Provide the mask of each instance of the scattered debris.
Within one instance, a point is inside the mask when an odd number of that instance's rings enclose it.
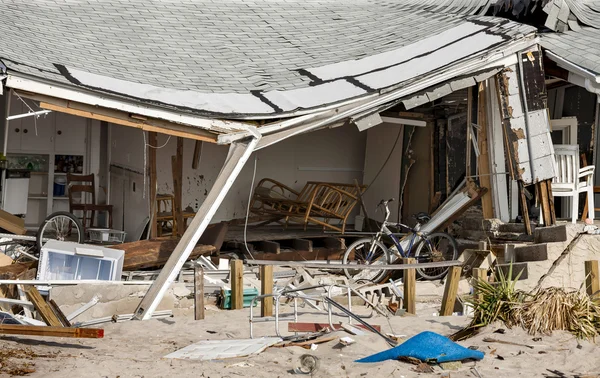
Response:
[[[318,358],[313,355],[305,354],[300,356],[298,366],[293,369],[296,374],[301,374],[310,375],[314,374],[319,368],[320,363]]]
[[[518,343],[507,341],[500,340],[486,337],[486,338],[483,339],[484,342],[492,342],[510,345],[521,346],[526,347],[532,349],[534,349],[534,346]]]
[[[344,337],[340,338],[340,344],[342,344],[344,346],[348,346],[355,343],[356,342],[355,340],[351,338],[346,336],[347,337]]]
[[[415,366],[412,370],[419,373],[433,373],[434,371],[433,367],[428,364],[429,363],[424,362],[420,362],[417,366]]]
[[[444,370],[457,370],[461,368],[462,366],[462,362],[460,361],[451,361],[447,362],[439,363],[439,366]]]
[[[182,359],[201,360],[205,361],[210,360],[219,360],[237,357],[243,357],[262,352],[266,348],[282,341],[282,338],[273,337],[268,338],[246,339],[210,340],[205,340],[188,346],[175,352],[168,354],[163,358]]]

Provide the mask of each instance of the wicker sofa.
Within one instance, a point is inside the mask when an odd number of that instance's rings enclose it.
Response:
[[[265,178],[259,182],[254,191],[251,212],[257,215],[271,217],[267,222],[284,221],[286,226],[290,223],[296,223],[303,224],[305,228],[310,223],[318,225],[344,233],[347,219],[358,200],[358,195],[366,190],[366,186],[357,186],[353,184],[345,184],[322,182],[307,182],[302,190],[298,192],[279,182],[269,178]]]

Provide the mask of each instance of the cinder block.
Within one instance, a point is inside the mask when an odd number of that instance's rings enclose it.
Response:
[[[506,278],[513,280],[521,273],[519,280],[524,280],[528,278],[528,265],[525,261],[520,263],[512,263],[512,276]],[[496,266],[496,272],[498,275],[498,271],[503,271],[504,276],[508,275],[510,268],[510,264],[500,264]]]
[[[558,226],[539,227],[535,229],[534,234],[534,239],[535,243],[564,242],[568,240],[567,229],[566,225],[556,225]]]
[[[548,251],[547,244],[534,244],[526,246],[515,247],[514,252],[514,262],[543,261],[548,260]]]

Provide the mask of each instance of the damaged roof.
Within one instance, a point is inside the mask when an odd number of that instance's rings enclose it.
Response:
[[[42,0],[27,2],[15,0],[0,0],[3,21],[1,25],[0,58],[9,72],[130,99],[135,101],[202,115],[224,115],[229,118],[243,118],[247,115],[268,117],[281,116],[359,98],[428,75],[465,59],[499,50],[505,44],[533,33],[535,28],[503,19],[466,15],[478,13],[489,2],[482,0],[451,2],[441,7],[419,7],[414,0],[393,1],[375,0],[266,1],[226,0],[171,1],[145,0],[104,0],[98,1]],[[456,15],[446,12],[451,3],[463,3]]]
[[[562,58],[567,60],[587,70],[596,75],[600,75],[600,30],[590,27],[583,27],[578,30],[572,30],[562,33],[551,33],[543,34],[541,40],[541,45]]]

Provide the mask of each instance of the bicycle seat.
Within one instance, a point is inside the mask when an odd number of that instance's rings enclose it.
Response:
[[[420,223],[427,223],[431,218],[431,216],[424,212],[420,212],[412,216]]]

